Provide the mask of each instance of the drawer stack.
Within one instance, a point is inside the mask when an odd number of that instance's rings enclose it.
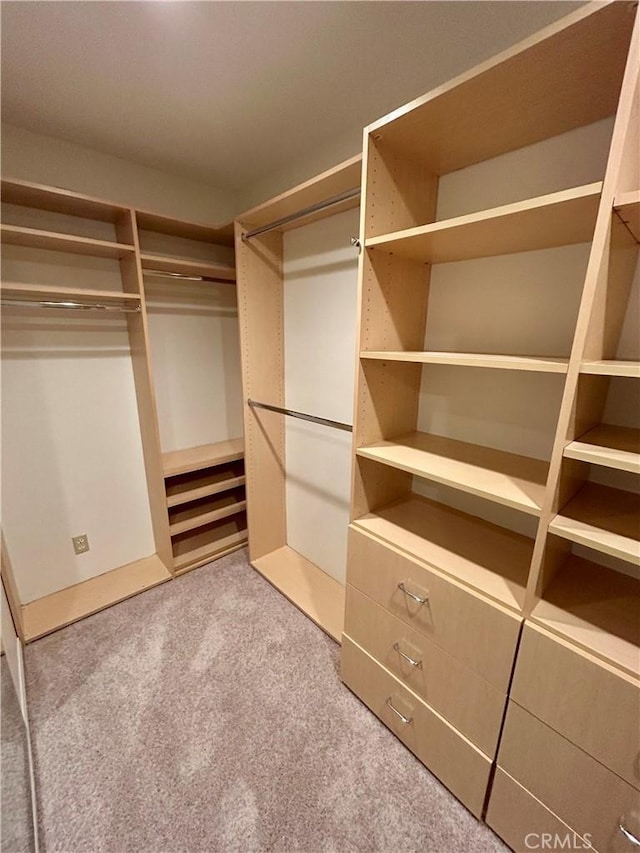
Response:
[[[487,821],[514,850],[527,850],[527,835],[547,832],[576,839],[573,850],[581,845],[605,853],[635,849],[640,832],[640,688],[636,679],[534,625],[525,624],[498,759],[498,769],[489,804]]]
[[[349,543],[345,627],[342,660],[342,679],[353,691],[477,817],[481,815],[497,746],[521,620],[514,614],[397,549],[352,525],[349,532]]]

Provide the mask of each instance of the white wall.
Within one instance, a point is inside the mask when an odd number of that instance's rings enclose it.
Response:
[[[143,166],[60,139],[32,132],[4,123],[1,128],[2,146],[2,172],[3,176],[56,186],[174,217],[215,224],[230,221],[236,208],[234,194],[200,182],[192,181]]]
[[[358,254],[349,240],[358,233],[359,210],[352,210],[287,233],[284,242],[285,398],[287,408],[351,424],[353,415],[353,394],[355,374],[355,345]],[[345,582],[347,533],[349,514],[352,433],[285,417],[287,544],[341,582]]]

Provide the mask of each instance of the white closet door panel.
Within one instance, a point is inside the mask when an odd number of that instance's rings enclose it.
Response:
[[[21,601],[25,603],[155,553],[127,331],[123,318],[68,318],[50,314],[5,309],[3,318],[2,413],[3,460],[2,481],[2,523]],[[74,553],[71,537],[87,533],[91,550],[78,556]]]
[[[285,369],[285,397],[288,408],[351,424],[353,410],[358,252],[350,245],[350,238],[358,234],[359,215],[356,209],[286,233],[284,243]],[[331,576],[344,584],[349,510],[351,433],[286,417],[285,421],[287,478],[286,493],[288,544]]]
[[[243,434],[239,335],[235,287],[207,284],[189,286],[147,283],[147,304],[154,378],[162,451],[166,452],[239,437]]]

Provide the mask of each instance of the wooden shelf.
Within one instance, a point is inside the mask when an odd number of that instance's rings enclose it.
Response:
[[[548,463],[542,461],[477,445],[419,432],[415,432],[393,439],[357,449],[358,455],[436,482],[473,494],[536,516],[540,516],[548,468]]]
[[[91,290],[76,288],[67,288],[16,283],[3,283],[0,289],[1,296],[35,301],[51,299],[55,300],[59,299],[77,302],[94,302],[98,301],[105,304],[139,303],[141,298],[139,294],[100,290]]]
[[[177,539],[173,541],[174,554],[173,565],[176,574],[181,574],[239,549],[246,545],[247,539],[246,518],[240,518],[225,519],[182,535],[182,541],[177,545]]]
[[[191,240],[232,247],[234,243],[234,228],[232,222],[219,226],[206,224],[183,220],[179,220],[169,217],[142,210],[136,210],[137,225],[139,229]]]
[[[631,37],[633,18],[622,4],[613,3],[596,10],[588,4],[572,14],[370,125],[367,129],[372,136],[408,160],[424,164],[432,174],[442,175],[600,120],[616,113],[627,47]]]
[[[174,507],[223,492],[228,491],[239,486],[245,485],[246,477],[243,475],[208,483],[204,485],[188,488],[182,491],[171,494],[167,492],[167,506],[170,508]]]
[[[164,475],[165,479],[176,475],[219,465],[244,457],[244,439],[237,438],[176,451],[163,453],[162,458]]]
[[[229,498],[227,502],[219,501],[220,505],[214,508],[207,510],[201,508],[192,510],[194,514],[190,515],[188,510],[184,510],[185,517],[180,516],[179,520],[175,521],[170,524],[170,532],[172,537],[204,526],[210,523],[224,519],[244,511],[247,505],[246,500],[237,500],[237,498]]]
[[[640,244],[640,190],[622,193],[615,197],[614,202],[614,208],[620,217],[625,223],[636,240]]]
[[[602,182],[590,184],[491,209],[367,239],[366,246],[404,257],[434,264],[548,248],[589,241],[593,235]]]
[[[640,378],[640,361],[622,360],[602,360],[598,361],[586,361],[581,364],[580,372],[585,374],[604,375],[622,377]]]
[[[35,183],[11,179],[3,179],[1,186],[1,194],[3,203],[40,209],[83,218],[116,223],[119,218],[128,213],[129,209],[125,206],[118,205],[67,190],[62,188],[45,186]]]
[[[566,373],[568,368],[568,359],[489,354],[449,352],[417,351],[395,351],[391,352],[377,351],[364,351],[359,354],[362,359],[368,359],[417,363],[514,370],[538,372]]]
[[[528,575],[534,544],[533,540],[475,517],[417,495],[412,495],[407,499],[402,499],[354,521],[353,526],[368,533],[453,577],[460,582],[519,612],[523,608]]]
[[[640,660],[640,582],[636,579],[572,555],[568,561],[557,573],[531,615],[531,620],[601,658],[622,668],[637,677]]]
[[[278,220],[361,185],[362,154],[358,154],[338,165],[260,205],[240,214],[237,218],[247,229],[259,227]],[[281,230],[285,231],[305,225],[322,218],[359,206],[360,200],[356,197],[326,210],[306,217],[284,226]]]
[[[234,283],[236,276],[235,268],[224,264],[201,260],[176,257],[154,254],[142,253],[141,260],[143,271],[149,273],[153,270],[191,276],[197,276],[220,279],[229,283]]]
[[[305,614],[335,640],[340,643],[344,627],[345,587],[287,545],[251,562],[257,571],[282,593]]]
[[[549,524],[549,532],[574,542],[636,565],[640,565],[640,495],[634,493],[595,484],[588,482]]]
[[[635,429],[603,424],[590,430],[576,440],[569,443],[564,450],[564,457],[633,473],[640,474],[640,429]]]
[[[74,585],[22,606],[23,627],[26,641],[33,640],[79,620],[170,579],[172,575],[156,554],[149,557],[118,568]]]
[[[43,249],[97,257],[120,259],[134,252],[134,247],[130,245],[90,238],[36,229],[2,224],[0,228],[0,233],[3,244],[23,246],[38,249]]]

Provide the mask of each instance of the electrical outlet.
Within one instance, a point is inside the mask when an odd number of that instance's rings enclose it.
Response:
[[[87,534],[83,534],[72,538],[73,545],[76,556],[77,555],[87,552],[90,548]]]

